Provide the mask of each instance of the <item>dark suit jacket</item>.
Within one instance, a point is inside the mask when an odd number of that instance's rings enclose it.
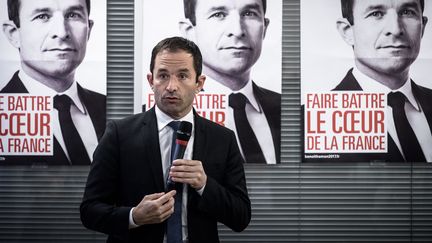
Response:
[[[253,82],[253,91],[256,98],[260,104],[263,109],[263,111],[269,124],[273,140],[275,153],[276,157],[276,163],[280,163],[280,151],[281,135],[280,137],[281,131],[281,94],[268,90],[264,88],[260,87]]]
[[[109,235],[107,242],[146,242],[157,243],[163,241],[166,223],[146,225],[129,230],[129,213],[132,207],[137,205],[145,195],[164,191],[164,184],[158,134],[157,122],[154,107],[146,112],[129,117],[122,120],[109,122],[106,131],[95,152],[80,209],[82,222],[87,228],[102,232]],[[218,242],[217,222],[221,222],[235,231],[241,231],[247,227],[251,217],[251,205],[248,197],[242,158],[233,132],[195,114],[195,135],[193,149],[193,159],[202,161],[204,169],[208,177],[207,184],[201,197],[194,188],[188,187],[187,216],[189,243]]]
[[[104,95],[82,88],[78,83],[78,94],[88,111],[99,141],[104,132],[106,123],[106,98]],[[0,161],[0,165],[71,165],[60,145],[54,136],[54,156],[5,156],[0,155],[0,159],[3,157],[5,159]],[[28,93],[28,92],[18,75],[17,71],[8,83],[0,92],[1,93]]]
[[[401,162],[405,161],[402,155],[391,136],[388,134],[388,153],[350,153],[340,154],[340,159],[328,159],[329,161],[364,162]],[[411,80],[412,84],[412,88],[414,95],[419,102],[423,110],[428,122],[430,128],[432,131],[432,108],[431,104],[432,96],[432,90],[418,85]],[[361,91],[362,89],[360,85],[353,75],[351,69],[344,78],[332,91]],[[310,159],[312,161],[317,159]],[[304,159],[307,161],[308,159]]]

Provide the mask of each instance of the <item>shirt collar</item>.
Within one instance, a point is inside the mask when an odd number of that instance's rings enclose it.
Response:
[[[155,108],[156,118],[157,118],[158,130],[160,131],[166,127],[171,121],[173,121],[175,120],[161,110],[160,110],[156,104]],[[191,111],[183,117],[175,121],[188,121],[194,125],[194,120],[193,109],[191,109]]]
[[[66,90],[64,92],[58,93],[54,90],[38,81],[34,79],[28,75],[21,69],[18,74],[19,77],[30,94],[34,95],[55,97],[53,96],[58,95],[65,95],[69,96],[75,105],[81,113],[86,114],[86,111],[79,97],[77,83],[74,81],[70,87]]]
[[[420,108],[418,103],[416,100],[414,95],[412,91],[412,86],[411,82],[409,78],[408,79],[403,86],[396,90],[392,90],[386,86],[362,73],[362,72],[355,67],[354,67],[353,71],[353,75],[358,82],[363,91],[367,92],[368,93],[383,93],[387,94],[391,92],[399,92],[403,93],[411,105],[418,111],[420,111]]]
[[[204,87],[204,91],[207,92],[218,93],[227,94],[236,93],[240,93],[244,94],[247,98],[252,107],[258,112],[261,113],[261,109],[254,95],[253,88],[253,84],[252,80],[249,80],[243,88],[239,90],[234,92],[230,89],[219,82],[215,80],[208,76],[206,76],[206,81]]]

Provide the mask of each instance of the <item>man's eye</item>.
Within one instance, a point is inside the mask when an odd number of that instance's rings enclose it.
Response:
[[[73,13],[69,13],[65,16],[68,18],[73,19],[79,18],[82,16],[79,14],[75,13],[71,12]]]
[[[36,16],[35,15],[34,20],[47,20],[51,17],[47,14],[40,14]]]
[[[226,14],[222,12],[217,12],[213,14],[209,17],[212,18],[225,18],[226,16]]]
[[[258,14],[252,11],[247,11],[243,13],[243,16],[249,17],[253,17],[258,16]]]
[[[408,9],[406,9],[402,11],[401,14],[401,15],[406,16],[415,16],[417,15],[415,11]]]
[[[158,76],[160,80],[166,80],[170,77],[168,75],[164,74],[159,74]]]
[[[374,17],[379,18],[384,16],[384,13],[381,11],[373,11],[375,12],[371,12],[368,16],[369,17]]]
[[[180,80],[184,80],[188,78],[188,75],[184,74],[179,74],[179,76],[178,76]]]

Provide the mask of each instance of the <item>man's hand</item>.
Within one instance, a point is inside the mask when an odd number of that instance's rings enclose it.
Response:
[[[162,192],[148,195],[146,195],[140,203],[136,206],[132,212],[132,216],[135,224],[140,225],[149,224],[160,223],[166,220],[174,211],[174,196],[176,193],[175,189],[166,193]]]
[[[206,175],[202,165],[202,162],[197,160],[190,160],[178,159],[174,161],[171,167],[169,175],[174,182],[178,182],[188,184],[194,189],[199,190],[205,186],[207,181],[207,175]]]

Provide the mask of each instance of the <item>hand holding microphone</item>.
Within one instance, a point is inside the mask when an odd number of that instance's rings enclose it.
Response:
[[[201,161],[195,160],[189,160],[183,159],[184,154],[189,140],[191,135],[192,125],[190,122],[182,121],[176,133],[176,144],[173,157],[173,161],[170,170],[168,179],[168,183],[185,183],[198,190],[202,188],[206,184],[207,178],[202,165]]]

